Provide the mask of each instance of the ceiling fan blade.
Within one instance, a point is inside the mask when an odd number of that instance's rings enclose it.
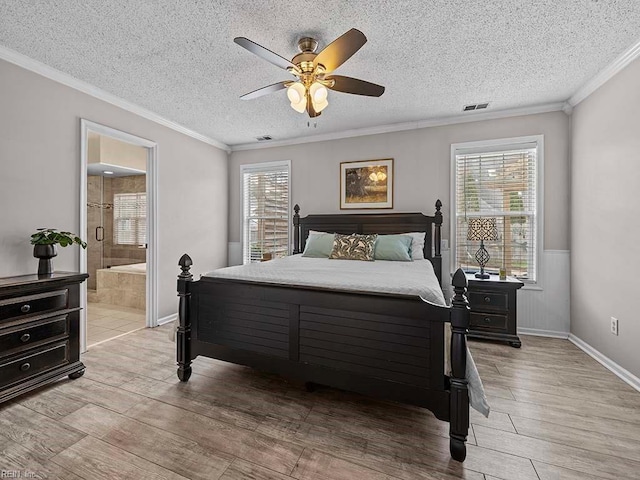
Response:
[[[354,78],[337,75],[334,75],[326,77],[325,80],[334,80],[334,85],[327,88],[341,92],[352,94],[368,96],[379,97],[384,93],[386,87]]]
[[[240,98],[243,100],[249,100],[253,99],[281,90],[286,89],[288,84],[292,82],[289,81],[283,81],[267,86],[258,89],[241,96]]]
[[[330,72],[336,69],[349,59],[353,55],[367,42],[367,38],[363,33],[356,29],[351,29],[328,45],[318,54],[314,60],[315,64],[322,64],[325,68],[325,72]]]
[[[260,45],[244,37],[235,37],[234,42],[247,50],[265,60],[283,69],[296,68],[290,61]]]
[[[310,95],[307,95],[307,112],[310,118],[314,118],[320,116],[321,112],[316,112],[313,105]]]

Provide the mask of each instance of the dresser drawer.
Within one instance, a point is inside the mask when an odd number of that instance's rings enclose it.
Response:
[[[42,350],[21,356],[0,364],[0,386],[6,386],[24,379],[37,375],[46,371],[69,363],[68,346],[68,341]]]
[[[477,291],[470,291],[467,296],[472,309],[488,310],[507,311],[508,309],[508,293]]]
[[[489,329],[494,330],[506,330],[507,326],[507,316],[505,315],[488,314],[472,312],[470,314],[470,327],[473,328]]]
[[[68,302],[68,289],[62,289],[43,293],[0,300],[0,321],[39,314],[50,311],[58,310],[67,308]]]
[[[27,349],[33,346],[68,334],[68,315],[65,314],[30,324],[22,325],[4,330],[0,330],[0,357],[14,349],[23,348]]]

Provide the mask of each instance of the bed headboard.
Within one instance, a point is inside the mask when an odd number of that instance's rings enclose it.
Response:
[[[443,220],[441,211],[442,203],[438,199],[435,205],[436,209],[434,216],[428,216],[421,213],[350,214],[331,214],[311,215],[300,217],[300,207],[296,204],[294,208],[293,224],[294,230],[294,254],[300,253],[304,250],[309,231],[313,230],[332,233],[350,234],[355,233],[365,234],[369,233],[388,234],[395,234],[411,232],[425,232],[425,244],[423,252],[425,258],[431,260],[438,279],[442,282],[441,235],[441,228]]]

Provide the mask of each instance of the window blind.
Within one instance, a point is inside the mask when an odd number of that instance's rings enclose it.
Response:
[[[491,258],[485,269],[492,273],[498,273],[501,267],[505,268],[508,275],[514,276],[524,281],[535,282],[537,273],[537,189],[538,185],[537,146],[526,145],[526,148],[511,148],[498,151],[490,151],[479,153],[456,153],[455,158],[456,242],[456,264],[466,270],[478,270],[479,268],[474,256],[479,247],[480,242],[467,240],[468,219],[476,217],[490,217],[496,219],[498,228],[498,241],[484,241]]]
[[[114,195],[114,244],[123,245],[142,245],[146,244],[146,193],[123,193]]]
[[[273,258],[285,256],[289,253],[289,211],[289,162],[280,164],[268,166],[257,166],[245,167],[242,172],[243,208],[243,264],[260,261],[264,254],[271,254]]]

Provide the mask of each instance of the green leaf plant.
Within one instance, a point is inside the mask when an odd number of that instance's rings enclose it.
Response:
[[[76,235],[70,232],[62,231],[57,231],[56,229],[48,228],[38,228],[36,233],[31,236],[31,245],[54,245],[58,244],[62,247],[66,247],[73,244],[78,244],[85,250],[87,246],[87,243],[83,241]]]

